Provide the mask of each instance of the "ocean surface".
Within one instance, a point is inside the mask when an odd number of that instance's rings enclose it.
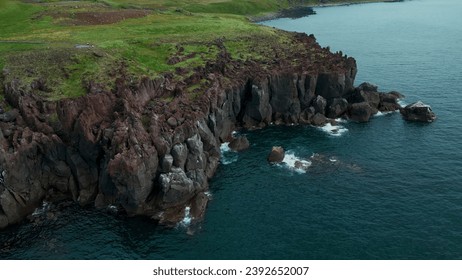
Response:
[[[356,58],[359,69],[357,84],[367,81],[377,84],[382,91],[396,90],[407,96],[402,102],[406,104],[419,100],[431,105],[438,118],[433,124],[410,123],[403,121],[399,113],[377,115],[367,123],[341,122],[338,127],[315,128],[310,126],[274,127],[245,133],[252,144],[250,149],[237,155],[223,147],[222,162],[210,187],[211,199],[204,221],[195,224],[186,219],[174,229],[165,229],[143,218],[125,219],[91,209],[84,209],[72,206],[58,212],[39,223],[16,226],[0,232],[0,259],[462,259],[462,131],[460,122],[462,115],[462,0],[414,0],[396,3],[382,3],[323,8],[316,8],[316,15],[298,19],[280,19],[262,23],[286,30],[313,33],[322,45]],[[266,158],[273,145],[281,145],[289,152],[284,163],[273,167],[267,164]],[[294,169],[295,160],[303,160],[306,170]]]

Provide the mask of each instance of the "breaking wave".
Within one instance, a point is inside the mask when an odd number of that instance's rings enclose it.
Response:
[[[238,153],[229,148],[228,143],[229,145],[229,142],[225,142],[221,144],[220,149],[221,153],[220,162],[225,165],[227,165],[237,161],[238,159]]]
[[[293,171],[297,172],[298,173],[306,173],[307,169],[311,166],[311,162],[309,161],[296,156],[293,152],[289,151],[285,153],[285,156],[281,165],[288,168]]]
[[[331,136],[333,136],[338,137],[344,135],[349,130],[341,125],[332,125],[331,123],[327,123],[327,124],[318,128],[325,132]]]

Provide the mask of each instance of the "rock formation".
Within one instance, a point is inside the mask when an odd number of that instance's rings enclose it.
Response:
[[[285,152],[283,148],[279,146],[273,146],[271,151],[267,159],[269,163],[279,163],[283,161],[285,156]]]
[[[436,116],[432,110],[430,106],[425,104],[420,101],[416,102],[408,105],[400,110],[401,113],[404,119],[408,121],[429,122],[433,122],[436,118]]]
[[[230,142],[228,146],[233,150],[239,152],[249,148],[250,144],[246,136],[238,136]]]
[[[363,85],[355,89],[353,85],[356,72],[355,60],[320,47],[312,36],[293,34],[293,39],[308,49],[305,53],[294,53],[293,57],[275,58],[271,66],[253,61],[233,60],[223,47],[215,62],[196,69],[188,81],[193,83],[202,79],[206,81],[202,94],[193,99],[186,94],[187,82],[178,83],[168,74],[156,79],[141,78],[135,83],[121,74],[112,92],[90,88],[87,95],[79,98],[50,101],[34,93],[34,88],[17,77],[5,76],[4,91],[6,100],[13,107],[0,115],[0,228],[20,222],[45,200],[52,202],[70,199],[82,205],[92,204],[99,208],[116,207],[129,216],[145,215],[168,225],[183,219],[185,207],[189,207],[192,216],[202,217],[207,200],[208,181],[214,174],[219,162],[221,143],[231,140],[231,133],[236,127],[261,128],[271,123],[324,125],[330,118],[347,117],[359,121],[367,121],[376,110],[395,110],[400,107],[396,102],[399,95],[392,93],[378,93],[375,87]],[[313,52],[321,54],[320,58],[313,58]],[[280,154],[278,158],[270,161],[281,161]]]

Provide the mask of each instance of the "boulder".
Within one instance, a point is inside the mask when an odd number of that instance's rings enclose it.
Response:
[[[371,107],[368,102],[362,102],[360,103],[355,103],[350,105],[348,109],[348,116],[351,120],[359,122],[367,122],[370,118],[373,113],[373,109]]]
[[[376,85],[366,82],[364,82],[358,86],[357,89],[365,91],[376,92],[377,92],[378,88]]]
[[[420,101],[413,103],[406,106],[406,107],[401,109],[400,112],[405,120],[409,121],[428,122],[433,122],[436,118],[436,116],[429,105],[427,105]]]
[[[380,96],[380,102],[378,108],[379,110],[383,112],[390,111],[395,111],[401,109],[401,107],[398,102],[398,100],[404,97],[403,95],[395,91],[391,91],[393,92],[385,93],[381,93]]]
[[[320,113],[316,113],[311,120],[311,124],[315,126],[322,126],[326,124],[328,120],[327,119],[324,115]]]
[[[246,136],[238,136],[238,137],[232,140],[228,145],[232,150],[239,152],[249,148],[250,144]]]
[[[269,163],[278,163],[282,162],[285,156],[285,152],[283,148],[279,146],[273,146],[271,151],[267,159]]]
[[[344,114],[347,110],[348,106],[348,102],[346,99],[342,98],[337,98],[333,99],[329,106],[327,108],[327,117],[331,118],[335,118],[339,117]]]
[[[176,118],[172,116],[173,117],[168,118],[167,121],[168,125],[173,128],[175,128],[178,124],[177,120]]]

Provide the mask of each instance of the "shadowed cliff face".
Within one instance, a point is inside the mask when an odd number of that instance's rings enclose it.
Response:
[[[185,206],[190,207],[192,217],[199,218],[203,215],[207,200],[208,180],[213,176],[219,162],[221,143],[229,140],[236,127],[260,128],[272,123],[299,123],[312,124],[317,114],[334,118],[347,113],[346,97],[354,94],[353,84],[356,73],[356,64],[354,59],[331,53],[319,47],[313,37],[294,33],[294,39],[324,55],[323,59],[312,61],[310,53],[294,54],[294,59],[275,60],[270,66],[251,61],[239,62],[233,60],[224,49],[215,62],[196,70],[197,77],[207,81],[202,94],[193,98],[186,93],[187,84],[177,82],[168,74],[156,80],[143,78],[134,85],[122,76],[112,92],[91,92],[82,98],[49,101],[30,93],[30,85],[24,85],[19,76],[4,86],[6,98],[13,109],[0,115],[0,228],[20,222],[44,201],[58,201],[71,199],[83,205],[93,204],[99,208],[114,206],[127,215],[145,215],[166,224],[176,223],[184,217]]]

